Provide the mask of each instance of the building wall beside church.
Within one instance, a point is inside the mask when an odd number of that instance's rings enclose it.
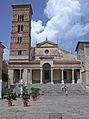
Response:
[[[85,42],[80,41],[78,46],[77,51],[78,56],[77,56],[80,61],[81,59],[81,67],[82,79],[82,83],[85,85],[89,85],[89,43],[85,41]]]
[[[0,41],[0,100],[2,97],[2,71],[3,59],[3,49],[5,48],[1,43]]]

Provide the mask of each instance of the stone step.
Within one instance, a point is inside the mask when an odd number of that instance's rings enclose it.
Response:
[[[58,84],[30,84],[26,87],[28,87],[28,92],[30,93],[31,90],[30,90],[32,87],[41,89],[40,90],[40,94],[43,95],[47,96],[45,95],[50,96],[61,96],[65,95],[65,91],[62,91],[62,86],[64,85]],[[67,89],[68,93],[70,96],[74,95],[78,96],[79,95],[88,95],[88,94],[85,89],[84,89],[82,85],[78,84],[66,84]],[[19,94],[20,94],[20,88],[17,86],[15,86],[16,93]],[[12,87],[14,87],[13,85]]]
[[[50,84],[33,84],[28,86],[30,91],[30,88],[35,87],[36,88],[40,88],[40,91],[42,95],[65,95],[65,91],[62,91],[62,85],[60,84],[52,84],[54,85]],[[69,96],[70,95],[88,95],[88,94],[84,88],[79,84],[66,84]]]

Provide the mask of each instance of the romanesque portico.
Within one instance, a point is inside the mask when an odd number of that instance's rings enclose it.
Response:
[[[52,84],[59,83],[63,84],[68,83],[73,83],[71,84],[77,83],[78,80],[81,79],[81,74],[80,63],[78,62],[73,63],[72,66],[74,67],[69,67],[69,62],[67,67],[67,64],[65,68],[64,62],[64,64],[60,64],[63,65],[60,67],[58,66],[59,64],[57,64],[57,67],[56,64],[54,64],[53,60],[49,59],[42,59],[38,64],[30,65],[30,66],[28,65],[28,67],[27,67],[26,63],[24,66],[24,68],[22,68],[23,66],[19,68],[19,64],[17,69],[17,65],[14,69],[10,68],[9,70],[11,74],[11,69],[13,73],[12,75],[13,79],[13,81],[11,82],[15,83],[19,83],[22,78],[23,82],[23,83],[28,84],[40,83],[41,84],[51,83]],[[11,75],[10,73],[9,76]]]

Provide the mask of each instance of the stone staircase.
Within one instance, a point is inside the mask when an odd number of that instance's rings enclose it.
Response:
[[[31,86],[31,83],[28,87],[29,91],[31,89],[29,88],[36,87],[34,88],[39,88],[40,90],[41,95],[50,96],[61,96],[65,95],[65,91],[62,91],[62,85],[60,84],[32,84]],[[75,96],[84,95],[88,95],[88,91],[87,93],[86,91],[83,87],[82,85],[78,84],[66,84],[68,92],[68,93],[70,96],[75,95]]]
[[[26,87],[28,88],[28,92],[29,94],[31,90],[30,90],[32,87],[41,89],[40,90],[40,94],[42,95],[49,96],[61,96],[65,95],[65,91],[62,91],[62,86],[64,85],[58,84],[30,84]],[[64,87],[66,85],[68,91],[68,95],[71,96],[75,95],[74,96],[86,95],[87,96],[89,94],[82,85],[78,84],[65,84]],[[11,85],[11,89],[12,87],[15,91],[18,96],[20,93],[20,87],[19,89],[18,85]]]

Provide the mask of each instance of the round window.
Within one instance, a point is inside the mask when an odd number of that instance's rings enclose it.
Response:
[[[49,50],[45,50],[45,53],[48,54],[49,52]]]

